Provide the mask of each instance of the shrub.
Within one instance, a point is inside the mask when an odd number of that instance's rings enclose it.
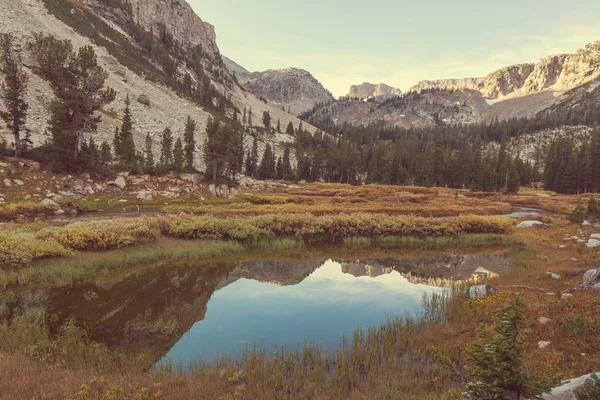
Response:
[[[582,203],[578,203],[578,204],[574,210],[567,217],[570,222],[582,224],[586,219],[587,217],[587,210],[580,204]]]
[[[12,267],[24,265],[36,259],[52,257],[59,257],[69,255],[70,251],[54,240],[39,240],[33,232],[0,232],[0,267]]]
[[[154,241],[160,237],[160,230],[151,227],[142,220],[138,220],[133,222],[109,221],[102,221],[80,222],[71,224],[60,228],[43,230],[38,233],[38,237],[43,238],[51,238],[66,247],[78,250],[107,250],[120,248],[132,245],[146,241]]]
[[[589,199],[587,209],[587,217],[595,221],[596,220],[597,220],[600,215],[600,202],[594,198],[593,197]]]
[[[33,217],[45,215],[51,215],[54,213],[54,209],[51,207],[42,205],[38,203],[16,203],[0,207],[0,221],[8,221],[13,220],[17,218],[21,215],[28,217]]]

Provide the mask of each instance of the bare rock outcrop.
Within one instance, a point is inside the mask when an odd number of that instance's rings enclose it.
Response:
[[[390,86],[384,83],[376,84],[365,82],[359,85],[351,85],[348,96],[351,97],[357,97],[361,99],[366,99],[371,98],[384,100],[394,96],[399,96],[402,94],[401,90]]]

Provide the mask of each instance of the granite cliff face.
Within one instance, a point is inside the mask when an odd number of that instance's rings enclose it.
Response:
[[[394,88],[390,86],[383,83],[375,84],[365,82],[359,85],[355,85],[351,86],[349,92],[348,97],[357,97],[361,99],[365,99],[372,98],[384,100],[394,96],[399,96],[403,93],[400,89]]]
[[[562,54],[545,57],[535,64],[522,64],[510,66],[491,73],[484,78],[445,79],[430,81],[423,81],[412,87],[410,91],[420,91],[425,89],[442,88],[451,90],[470,89],[479,91],[487,99],[494,99],[513,98],[535,94],[545,91],[564,92],[572,89],[591,81],[600,74],[600,40],[587,45],[573,54]]]
[[[285,110],[294,115],[298,115],[312,108],[319,103],[325,103],[335,100],[330,92],[325,89],[320,82],[316,79],[307,71],[296,68],[288,68],[284,69],[279,69],[267,70],[262,72],[242,73],[236,73],[239,82],[248,90],[252,93],[264,99],[274,106]]]

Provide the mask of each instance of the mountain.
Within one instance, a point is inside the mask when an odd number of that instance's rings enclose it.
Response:
[[[294,115],[298,115],[312,108],[317,104],[331,101],[334,99],[331,93],[316,79],[307,71],[296,68],[288,68],[284,69],[273,69],[260,72],[244,73],[237,73],[237,79],[245,88],[255,95],[265,100],[270,104],[278,108],[283,109]]]
[[[231,116],[233,106],[242,112],[244,108],[252,109],[255,125],[260,124],[263,112],[269,111],[273,120],[280,120],[284,127],[291,121],[296,128],[301,121],[276,106],[266,103],[236,83],[221,57],[216,40],[215,28],[196,15],[184,0],[130,0],[114,1],[86,0],[82,2],[65,0],[12,0],[0,2],[0,31],[14,33],[22,44],[31,38],[32,32],[41,32],[72,41],[74,48],[90,45],[94,48],[100,66],[108,72],[107,84],[117,92],[116,100],[101,110],[101,120],[95,138],[97,143],[105,141],[111,144],[115,128],[120,126],[126,96],[130,96],[134,123],[134,138],[137,148],[142,148],[147,132],[154,138],[155,154],[158,147],[158,135],[167,127],[171,128],[176,138],[182,136],[185,120],[189,114],[198,124],[196,142],[204,143],[207,122],[214,113],[219,102],[224,101]],[[48,105],[53,99],[52,91],[46,82],[26,68],[30,78],[27,97],[30,107],[26,128],[30,131],[35,146],[44,143],[49,137],[46,131],[49,114]],[[277,144],[294,141],[290,135],[277,134],[273,135],[259,135],[259,151],[263,151],[267,141],[273,144],[277,154],[283,153]],[[195,91],[213,93],[209,103],[201,105],[182,89],[183,77],[190,76],[191,86]],[[196,156],[197,169],[204,168],[203,157]],[[164,53],[159,60],[152,55],[159,50]],[[305,123],[304,128],[314,133],[315,128]],[[171,64],[174,71],[168,71],[164,64]],[[2,125],[0,133],[8,133]],[[184,58],[185,63],[172,55]],[[153,48],[151,53],[145,48]]]
[[[384,126],[390,128],[397,127],[409,129],[426,127],[434,125],[451,124],[469,124],[482,121],[489,106],[485,100],[478,91],[465,89],[452,91],[435,89],[429,89],[422,93],[412,92],[399,96],[395,96],[382,102],[378,102],[374,99],[367,101],[350,98],[343,98],[337,101],[320,105],[300,116],[311,123],[319,125],[332,120],[336,125],[348,124],[365,126],[372,124],[383,122]]]
[[[479,91],[487,99],[497,99],[521,97],[546,91],[562,93],[584,84],[592,80],[600,74],[600,41],[596,41],[587,45],[573,54],[563,54],[549,56],[542,59],[535,64],[522,64],[510,66],[491,73],[484,78],[446,79],[420,82],[409,90],[418,91],[435,88],[458,89],[470,89]]]
[[[386,100],[394,96],[398,96],[402,94],[402,92],[400,89],[394,88],[383,83],[375,84],[365,82],[359,85],[351,85],[348,96],[351,97],[357,97],[361,99],[376,98],[374,99]]]

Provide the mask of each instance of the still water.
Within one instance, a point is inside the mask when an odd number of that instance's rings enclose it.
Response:
[[[379,251],[375,254],[367,249],[359,260],[354,252],[351,259],[339,258],[339,249],[334,260],[308,252],[305,256],[286,259],[286,254],[264,259],[261,254],[244,256],[243,260],[226,262],[194,260],[178,263],[144,267],[131,274],[87,284],[37,293],[35,297],[56,322],[56,326],[70,318],[86,328],[91,339],[135,353],[141,351],[149,355],[159,364],[166,361],[185,364],[200,359],[208,363],[223,355],[236,356],[255,345],[269,353],[281,346],[293,350],[306,343],[322,344],[329,348],[338,346],[343,336],[351,337],[355,329],[378,325],[391,318],[418,313],[423,295],[439,291],[454,280],[468,279],[479,266],[498,274],[508,269],[509,259],[502,251],[486,254],[441,254],[427,255],[427,251],[405,256]]]

